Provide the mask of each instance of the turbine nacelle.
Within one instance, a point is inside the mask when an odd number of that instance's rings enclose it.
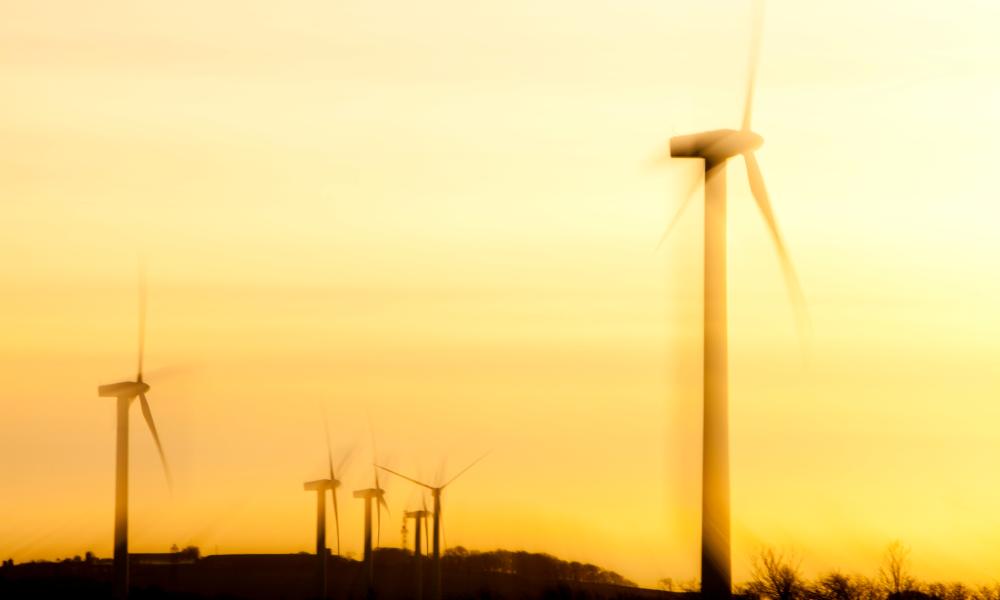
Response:
[[[355,498],[360,498],[367,499],[376,498],[381,499],[384,495],[384,490],[377,488],[369,488],[367,489],[357,490],[352,493]]]
[[[670,139],[670,157],[675,158],[703,158],[706,162],[706,168],[710,168],[723,163],[729,158],[752,152],[760,147],[763,143],[763,138],[754,132],[747,130],[720,129],[712,131],[675,137]]]
[[[149,384],[139,381],[133,382],[121,382],[99,386],[98,393],[100,397],[130,398],[134,398],[148,392],[150,388]]]
[[[332,479],[322,479],[306,482],[304,484],[304,491],[324,491],[328,489],[334,489],[340,486],[340,482]]]

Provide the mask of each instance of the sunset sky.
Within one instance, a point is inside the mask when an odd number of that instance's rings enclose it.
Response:
[[[483,550],[522,548],[606,566],[644,585],[698,577],[700,510],[701,203],[657,252],[656,242],[700,165],[696,160],[650,168],[671,135],[739,125],[747,66],[750,1],[430,1],[340,0],[320,2],[6,2],[0,15],[0,554],[21,561],[95,552],[110,557],[113,519],[114,401],[96,396],[96,386],[135,376],[137,261],[145,254],[149,280],[147,359],[149,397],[176,483],[170,494],[138,410],[132,410],[131,550],[141,552],[195,543],[206,553],[312,551],[315,503],[301,483],[325,475],[324,409],[338,454],[354,448],[340,498],[344,551],[361,552],[362,507],[349,491],[371,485],[370,418],[381,462],[425,478],[453,473],[485,451],[493,453],[444,493],[445,543]],[[900,2],[772,0],[767,6],[753,126],[766,140],[758,156],[812,313],[813,340],[803,352],[770,239],[750,197],[742,161],[729,164],[732,509],[734,580],[746,579],[750,555],[764,543],[799,555],[806,575],[833,568],[873,575],[885,545],[897,538],[912,547],[913,570],[921,578],[986,583],[1000,570],[1000,316],[1000,237],[996,170],[1000,135],[1000,5],[992,1]],[[382,544],[399,546],[402,513],[422,502],[412,484],[385,477],[391,515],[383,515]]]

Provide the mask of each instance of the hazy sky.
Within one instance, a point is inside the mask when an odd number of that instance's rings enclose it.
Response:
[[[195,543],[207,552],[293,552],[313,548],[314,500],[301,483],[325,474],[322,408],[328,412],[337,454],[355,446],[341,497],[344,550],[360,552],[362,506],[348,492],[370,484],[369,413],[382,462],[425,477],[454,471],[486,450],[494,453],[444,494],[446,546],[525,548],[601,564],[645,584],[698,575],[700,432],[700,211],[691,211],[659,253],[653,249],[698,163],[648,169],[670,135],[739,125],[751,8],[747,1],[351,2],[5,2],[0,20],[0,410],[0,555],[19,561],[112,550],[114,406],[95,386],[135,375],[137,255],[149,257],[149,397],[176,480],[170,496],[138,410],[133,410],[131,544],[137,552]],[[811,309],[815,337],[804,360],[780,272],[737,160],[730,165],[732,515],[736,580],[746,577],[748,556],[763,543],[801,555],[806,573],[834,567],[873,573],[885,544],[898,537],[911,546],[918,576],[986,583],[1000,566],[1000,435],[1000,337],[995,139],[1000,135],[1000,9],[995,2],[783,2],[768,3],[753,124],[767,142],[758,155]],[[383,523],[383,545],[399,545],[402,512],[422,501],[412,485],[386,477],[391,514]]]

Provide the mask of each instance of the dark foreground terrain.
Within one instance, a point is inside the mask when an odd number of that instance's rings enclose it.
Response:
[[[273,555],[217,555],[200,558],[195,550],[158,555],[132,555],[130,572],[132,599],[162,599],[303,600],[318,597],[317,556],[307,554]],[[664,599],[679,600],[684,594],[641,589],[619,575],[592,565],[566,562],[544,554],[500,551],[481,553],[454,548],[442,560],[443,597],[450,599],[558,599],[591,600]],[[40,598],[105,599],[111,596],[111,561],[87,557],[54,562],[6,563],[0,570],[0,599]],[[383,600],[409,599],[417,597],[417,565],[412,554],[396,549],[379,549],[375,555],[376,598]],[[327,598],[338,600],[366,598],[367,586],[361,562],[333,556],[328,558]],[[424,558],[422,576],[426,599],[432,573],[431,562]]]

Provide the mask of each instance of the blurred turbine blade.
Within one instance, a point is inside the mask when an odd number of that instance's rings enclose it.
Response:
[[[381,516],[381,509],[382,503],[381,498],[381,494],[377,494],[376,508],[377,518],[376,541],[375,546],[378,547],[380,546]]]
[[[491,450],[485,453],[471,463],[459,472],[440,487],[442,489],[450,484],[457,479],[466,472],[489,455],[493,451]]]
[[[155,380],[159,383],[166,379],[178,376],[182,376],[197,371],[197,366],[192,363],[173,364],[159,367],[143,373],[143,377],[147,376]]]
[[[158,434],[145,394],[139,394],[141,410],[148,427],[151,433],[160,457],[169,488],[172,490],[173,485],[172,478]]]
[[[341,549],[340,544],[339,515],[339,510],[337,496],[337,490],[338,488],[333,466],[331,445],[328,418],[325,405],[323,405],[323,414],[324,426],[326,437],[326,442],[328,453],[328,464],[332,501],[334,511],[337,549],[337,555],[340,556]]]
[[[440,553],[442,556],[445,554],[446,540],[444,523],[443,516],[443,505],[439,510],[438,516],[439,520],[440,547]]]
[[[643,164],[644,168],[649,169],[659,168],[670,165],[671,157],[669,146],[669,144],[664,149],[645,161]]]
[[[374,465],[378,468],[416,484],[432,490],[434,489],[433,486],[417,480],[408,476],[402,474],[386,467],[381,465]]]
[[[806,342],[809,336],[810,326],[807,305],[795,270],[780,232],[769,198],[759,166],[753,153],[748,152],[743,155],[747,166],[750,188],[769,230],[778,255],[802,341]]]
[[[339,511],[337,495],[338,487],[336,484],[332,484],[331,491],[335,522],[336,539],[337,547],[337,556],[341,555],[339,520]]]
[[[703,182],[703,175],[700,173],[692,179],[691,183],[683,197],[681,203],[658,242],[654,251],[658,251],[665,242],[689,206],[699,185]]]
[[[143,373],[144,352],[146,321],[147,290],[145,261],[140,258],[138,269],[138,354],[137,381],[142,381]]]
[[[429,531],[428,529],[429,513],[427,509],[426,495],[424,495],[422,504],[423,515],[424,539],[423,541],[425,549],[429,548]]]
[[[748,71],[747,88],[741,129],[749,132],[751,125],[752,109],[762,37],[764,0],[753,0],[752,24],[749,55],[748,60]]]
[[[331,482],[335,480],[332,456],[332,452],[329,427],[327,414],[325,406],[323,408],[323,417],[325,434],[327,451],[328,451],[328,460],[329,478]]]
[[[343,454],[341,459],[338,463],[335,472],[343,476],[343,473],[345,466],[349,461],[356,447],[351,447],[345,452]]]

